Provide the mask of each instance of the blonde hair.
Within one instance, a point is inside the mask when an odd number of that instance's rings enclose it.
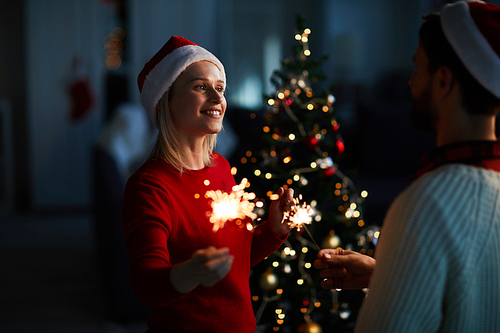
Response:
[[[184,169],[189,170],[193,169],[185,163],[185,159],[178,140],[177,141],[178,133],[174,125],[168,108],[168,103],[171,89],[169,89],[162,97],[156,107],[156,120],[158,125],[159,131],[156,142],[150,154],[150,158],[155,159],[159,158],[164,160],[182,173]],[[203,144],[203,159],[205,166],[213,166],[213,151],[215,147],[217,139],[217,134],[210,134],[205,137]]]

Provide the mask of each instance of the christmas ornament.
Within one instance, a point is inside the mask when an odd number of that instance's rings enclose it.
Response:
[[[283,264],[282,271],[287,274],[291,273],[292,269],[289,263],[286,263],[284,266]]]
[[[342,139],[338,138],[336,142],[336,145],[338,153],[341,154],[344,152],[345,148],[345,147],[344,143]]]
[[[327,157],[322,159],[317,159],[316,162],[320,167],[320,168],[325,169],[331,167],[335,166],[334,165],[333,161],[331,157]]]
[[[278,278],[276,274],[275,275],[269,267],[261,276],[260,280],[259,285],[263,290],[271,290],[275,289],[278,285]]]
[[[306,136],[304,139],[304,144],[310,149],[315,149],[317,147],[319,142],[318,141],[314,136]]]
[[[339,313],[339,317],[344,320],[346,320],[350,317],[351,313],[351,311],[348,303],[343,303],[340,308]]]
[[[320,325],[314,322],[308,322],[300,325],[297,330],[298,333],[322,333],[323,331]]]
[[[326,177],[330,177],[334,175],[335,173],[335,168],[331,167],[326,169],[323,171],[324,176]]]
[[[72,63],[72,71],[68,89],[68,93],[71,101],[71,113],[70,117],[72,121],[77,121],[85,117],[92,109],[95,103],[95,98],[84,64],[84,60],[79,56],[75,56]]]
[[[331,230],[333,231],[330,231],[329,235],[326,236],[322,242],[322,248],[329,248],[333,249],[338,248],[341,244],[341,240],[339,236],[335,234],[335,231]]]
[[[328,94],[327,99],[328,106],[329,105],[333,105],[331,104],[335,103],[336,99],[335,98],[332,94]]]

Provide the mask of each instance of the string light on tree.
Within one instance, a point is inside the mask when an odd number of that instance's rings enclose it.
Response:
[[[268,213],[270,199],[281,186],[294,188],[297,198],[294,210],[285,214],[285,221],[295,227],[281,247],[266,259],[254,267],[250,283],[253,301],[256,309],[257,331],[296,332],[299,327],[305,332],[315,327],[328,327],[335,330],[335,324],[351,320],[350,313],[356,311],[344,292],[323,290],[320,286],[321,279],[312,265],[319,249],[314,238],[321,240],[321,247],[335,248],[341,246],[347,249],[364,250],[366,254],[372,253],[379,234],[363,217],[363,203],[368,193],[357,189],[348,172],[341,171],[341,157],[349,148],[348,142],[344,142],[341,133],[341,120],[337,119],[336,100],[333,87],[320,92],[316,91],[317,84],[326,78],[319,70],[326,57],[315,59],[312,55],[309,43],[314,35],[299,16],[297,23],[293,55],[282,60],[280,69],[274,72],[271,79],[275,91],[264,97],[263,101],[269,108],[265,114],[251,120],[260,122],[255,127],[259,131],[250,155],[241,156],[241,174],[248,175],[252,185],[252,189],[261,199],[259,215],[263,217]],[[277,285],[268,283],[261,285],[262,281],[270,280],[277,281]],[[304,197],[309,204],[301,202]]]

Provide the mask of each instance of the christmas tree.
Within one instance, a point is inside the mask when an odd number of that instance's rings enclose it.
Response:
[[[262,121],[257,135],[261,138],[252,151],[248,149],[237,163],[237,174],[249,178],[247,185],[257,196],[255,213],[262,219],[266,218],[270,199],[280,186],[293,188],[296,196],[302,198],[298,205],[310,218],[310,223],[292,231],[280,249],[253,268],[250,282],[253,302],[259,331],[264,332],[322,332],[321,328],[343,332],[352,330],[364,293],[360,291],[332,291],[321,289],[319,271],[311,266],[320,248],[335,248],[340,247],[372,255],[379,233],[377,228],[365,224],[362,212],[362,203],[367,191],[359,191],[348,176],[340,170],[339,164],[345,148],[340,132],[341,120],[336,118],[335,101],[333,87],[320,93],[314,92],[313,87],[327,78],[319,72],[326,56],[316,60],[312,58],[308,42],[311,31],[306,27],[302,18],[297,17],[296,43],[292,56],[283,60],[281,68],[273,73],[271,81],[276,90],[274,95],[264,97],[270,108],[263,118],[252,112],[250,121]]]

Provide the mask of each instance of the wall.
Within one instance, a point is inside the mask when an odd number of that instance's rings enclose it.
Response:
[[[228,82],[228,101],[230,105],[249,108],[261,107],[262,93],[270,88],[268,82],[272,71],[279,68],[282,51],[284,8],[291,5],[281,0],[266,1],[262,0],[237,1],[231,0],[197,0],[171,1],[149,0],[145,1],[131,0],[129,8],[131,43],[130,63],[128,69],[131,91],[134,101],[139,102],[139,97],[135,80],[145,62],[173,35],[180,35],[206,48],[217,56],[225,66]],[[293,32],[289,31],[290,38]]]
[[[351,1],[343,0],[325,2],[323,17],[324,22],[323,41],[321,49],[322,53],[330,55],[330,60],[325,66],[325,70],[338,82],[371,86],[387,71],[398,70],[407,70],[412,68],[411,58],[417,43],[417,32],[420,16],[417,9],[419,0],[407,0],[403,1],[391,0],[380,1],[364,0]]]
[[[212,52],[218,54],[219,47],[216,33],[219,20],[216,0],[196,0],[174,1],[150,0],[133,0],[128,1],[129,33],[130,38],[129,50],[130,60],[126,68],[129,79],[130,94],[134,102],[139,102],[139,94],[136,82],[137,76],[143,66],[165,43],[173,35],[182,36],[194,42],[203,46]]]
[[[25,2],[26,56],[26,98],[29,157],[28,162],[31,168],[33,210],[46,209],[56,207],[77,207],[87,205],[90,191],[90,147],[100,128],[102,116],[103,43],[103,38],[107,32],[106,25],[110,20],[107,16],[109,7],[98,0],[87,1],[81,0],[30,0]],[[77,54],[84,59],[88,77],[97,102],[91,113],[76,123],[70,120],[70,102],[68,94],[72,61]]]
[[[25,85],[24,50],[25,46],[23,17],[24,5],[23,1],[0,1],[0,99],[11,107],[10,119],[14,128],[9,132],[13,135],[9,138],[4,137],[6,133],[2,131],[1,135],[4,147],[13,151],[12,159],[8,161],[2,161],[4,165],[15,170],[14,175],[8,175],[15,186],[9,189],[4,189],[4,193],[13,197],[3,199],[12,206],[6,207],[4,211],[14,211],[14,201],[17,210],[24,211],[28,210],[30,206],[30,177],[27,146],[27,131],[26,126],[27,118],[25,106]],[[10,184],[4,182],[6,187]]]

